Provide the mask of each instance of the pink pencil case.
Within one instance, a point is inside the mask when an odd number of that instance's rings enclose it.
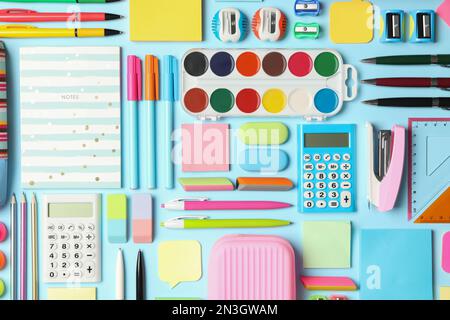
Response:
[[[218,240],[213,248],[210,256],[208,272],[208,299],[213,300],[296,300],[295,253],[290,243],[281,237],[265,235],[227,235]]]

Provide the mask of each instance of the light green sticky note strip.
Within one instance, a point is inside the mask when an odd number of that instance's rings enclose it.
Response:
[[[167,241],[161,242],[158,248],[158,273],[160,280],[168,283],[173,288],[181,282],[198,281],[202,275],[202,269],[201,246],[199,241],[187,240]]]
[[[347,221],[309,221],[303,223],[303,264],[304,268],[351,268],[351,223]]]
[[[242,125],[239,130],[239,137],[242,142],[247,145],[280,145],[286,143],[289,138],[289,131],[286,125],[280,122],[249,122]]]
[[[67,287],[56,287],[52,288],[48,288],[47,293],[47,299],[50,300],[96,300],[96,288],[94,287],[67,288]]]
[[[112,194],[107,196],[107,213],[108,219],[126,219],[127,217],[127,198],[125,194]]]
[[[450,287],[440,287],[440,300],[450,300]]]

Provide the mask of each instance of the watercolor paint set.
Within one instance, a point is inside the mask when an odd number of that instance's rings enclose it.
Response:
[[[323,120],[340,112],[344,102],[353,100],[357,94],[357,71],[353,66],[344,64],[342,57],[337,51],[325,49],[300,50],[294,49],[234,49],[230,50],[208,49],[194,49],[187,52],[182,60],[182,105],[188,113],[201,119],[215,120],[222,117],[251,116],[255,117],[296,116],[303,117],[308,120]],[[349,88],[346,84],[349,78],[353,79],[354,86]]]

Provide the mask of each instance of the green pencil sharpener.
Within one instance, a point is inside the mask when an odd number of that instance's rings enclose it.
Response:
[[[316,39],[319,37],[320,31],[320,27],[318,23],[309,23],[297,22],[294,27],[294,34],[297,39]]]

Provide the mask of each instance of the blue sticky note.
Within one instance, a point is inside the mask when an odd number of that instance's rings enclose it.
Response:
[[[382,229],[367,229],[362,231],[361,237],[360,270],[360,298],[364,300],[433,300],[432,245],[432,230]]]

